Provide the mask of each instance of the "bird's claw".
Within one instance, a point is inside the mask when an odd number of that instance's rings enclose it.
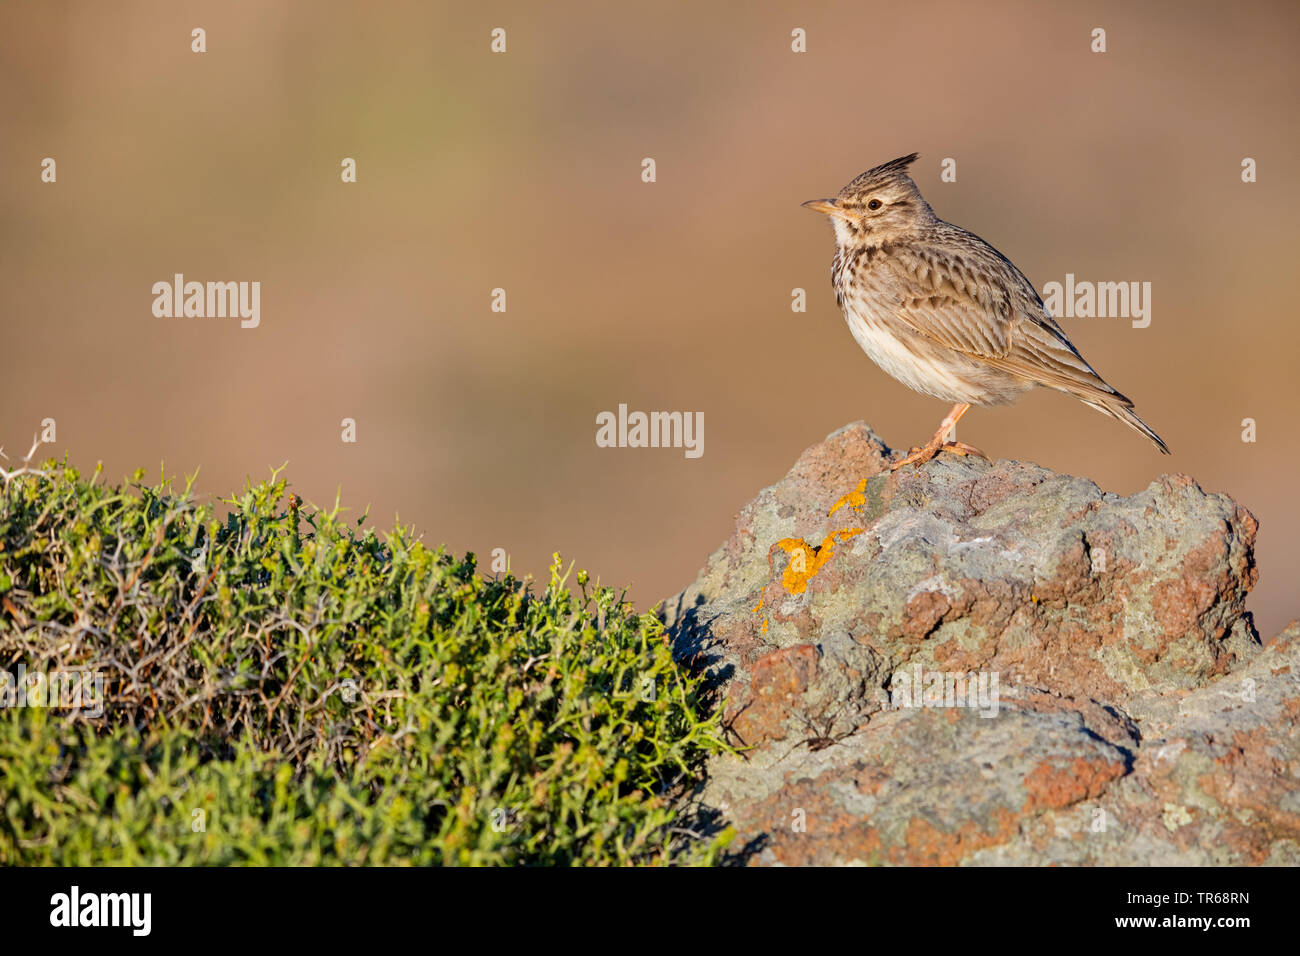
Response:
[[[889,465],[891,471],[896,471],[909,464],[921,464],[934,458],[942,451],[964,456],[974,456],[989,461],[987,455],[979,449],[963,442],[946,442],[940,443],[934,442],[921,447],[913,448],[905,458]]]

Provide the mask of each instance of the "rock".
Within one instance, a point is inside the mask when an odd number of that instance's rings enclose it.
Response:
[[[1300,624],[1262,649],[1244,602],[1258,575],[1252,558],[1257,521],[1226,495],[1206,494],[1187,476],[1165,476],[1127,499],[1031,464],[950,457],[889,473],[892,452],[862,423],[854,423],[804,453],[785,478],[742,508],[733,535],[711,556],[695,582],[663,606],[678,655],[708,672],[724,700],[724,723],[739,754],[714,757],[698,800],[701,813],[737,827],[743,860],[771,864],[1219,864],[1300,863]]]

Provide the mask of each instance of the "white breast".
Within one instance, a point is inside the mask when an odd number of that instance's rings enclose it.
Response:
[[[980,396],[980,390],[953,368],[951,362],[937,363],[925,360],[928,349],[919,350],[909,347],[884,323],[869,315],[864,314],[846,302],[845,317],[852,335],[864,352],[886,373],[916,391],[956,403],[975,402]]]

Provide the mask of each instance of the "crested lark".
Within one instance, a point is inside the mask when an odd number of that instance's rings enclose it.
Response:
[[[890,467],[926,462],[941,451],[984,456],[968,444],[947,441],[948,434],[971,405],[1009,404],[1038,384],[1065,392],[1143,434],[1165,455],[1168,447],[1134,412],[1131,401],[1107,384],[1078,353],[1026,277],[1002,254],[974,234],[937,218],[905,170],[918,157],[915,153],[868,170],[843,188],[835,199],[810,200],[802,205],[830,216],[838,244],[831,269],[837,301],[858,344],[881,369],[916,391],[956,403],[929,442]]]

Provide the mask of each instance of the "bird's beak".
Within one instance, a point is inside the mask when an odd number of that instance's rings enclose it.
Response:
[[[800,204],[804,207],[826,215],[846,220],[849,218],[846,212],[841,208],[837,199],[815,199]]]

